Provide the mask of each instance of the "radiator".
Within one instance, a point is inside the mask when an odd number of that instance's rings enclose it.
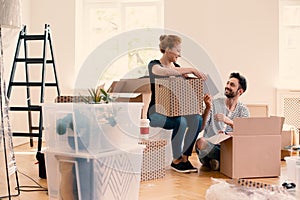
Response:
[[[298,90],[283,90],[279,89],[281,90],[277,90],[277,115],[280,116],[284,116],[285,118],[285,124],[293,125],[294,126],[299,129],[300,127],[300,91]]]

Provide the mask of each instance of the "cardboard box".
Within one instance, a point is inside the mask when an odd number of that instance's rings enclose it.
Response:
[[[281,149],[281,160],[284,161],[285,160],[285,156],[286,157],[298,156],[299,155],[298,151],[295,151],[291,149]]]
[[[157,112],[170,117],[177,116],[196,114],[202,114],[203,110],[203,80],[194,78],[187,79],[175,77],[173,78],[166,78],[156,79],[155,86],[156,100],[155,98],[156,106],[156,110]]]
[[[115,99],[114,100],[114,102],[143,102],[143,97],[141,93],[109,93],[111,98]]]
[[[269,110],[268,105],[264,104],[246,104],[247,109],[248,108],[251,115],[251,117],[268,117],[269,115]]]
[[[145,78],[131,79],[122,79],[118,81],[113,82],[108,90],[109,93],[139,93],[140,95],[136,97],[132,98],[127,98],[121,97],[116,99],[116,101],[121,102],[142,102],[144,103],[142,111],[142,116],[140,116],[144,119],[147,118],[147,112],[149,104],[151,97],[150,81],[148,77],[143,77]]]
[[[216,144],[221,142],[220,172],[229,177],[234,178],[273,177],[280,176],[280,169],[281,165],[280,161],[281,155],[281,134],[284,118],[280,117],[259,117],[255,118],[234,118],[234,131],[230,135],[220,134],[208,139]]]
[[[290,128],[290,130],[286,129],[287,130],[283,130],[281,134],[282,138],[281,136],[281,149],[286,149],[286,147],[289,147],[293,145],[293,132]]]

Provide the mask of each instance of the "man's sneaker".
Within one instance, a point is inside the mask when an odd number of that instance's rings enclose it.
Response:
[[[181,162],[177,164],[174,164],[172,161],[171,166],[171,168],[177,172],[182,173],[189,173],[190,171],[187,167],[185,163],[183,162]]]
[[[191,172],[198,172],[198,169],[193,166],[189,160],[186,162],[183,163],[185,164],[187,169]]]
[[[220,166],[219,161],[215,159],[212,159],[209,161],[211,169],[215,171],[218,171]]]

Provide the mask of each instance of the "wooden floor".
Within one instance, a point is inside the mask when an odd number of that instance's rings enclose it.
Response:
[[[201,166],[195,154],[191,158],[191,162],[196,166],[200,168],[200,173],[181,174],[168,169],[166,175],[163,179],[141,182],[139,196],[139,200],[151,200],[155,199],[162,200],[175,199],[182,200],[180,199],[189,200],[196,199],[198,200],[205,199],[206,191],[214,182],[211,178],[222,179],[230,179],[218,172],[208,170],[207,168]],[[38,166],[35,159],[36,149],[29,146],[28,144],[27,144],[14,148],[16,157],[17,165],[19,172],[19,182],[21,186],[36,185],[36,184],[23,174],[25,174],[35,180],[43,187],[47,188],[47,183],[46,179],[40,179],[38,175]],[[24,192],[22,191],[19,197],[17,197],[11,199],[32,200],[41,200],[48,199],[47,192],[43,191],[35,192]],[[278,178],[254,179],[257,181],[265,183],[278,185],[282,184],[285,179],[286,173],[286,169],[285,162],[282,162],[282,175]]]

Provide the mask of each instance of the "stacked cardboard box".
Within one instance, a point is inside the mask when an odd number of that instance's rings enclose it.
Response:
[[[284,160],[284,157],[289,156],[293,156],[298,155],[298,151],[293,150],[294,145],[295,146],[297,147],[299,144],[299,134],[295,126],[284,124],[283,129],[281,135],[282,135],[281,146],[281,160]]]

